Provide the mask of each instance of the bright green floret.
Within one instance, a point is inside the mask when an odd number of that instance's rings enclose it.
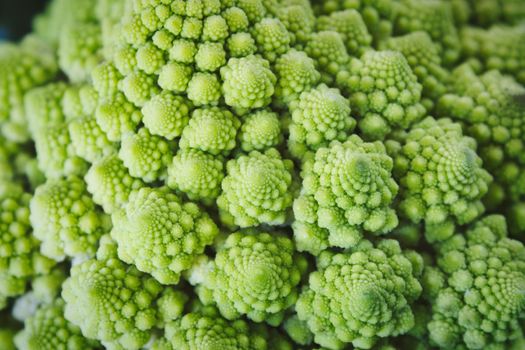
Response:
[[[230,320],[234,320],[243,315],[256,322],[266,322],[275,326],[281,323],[286,309],[295,304],[298,294],[298,284],[306,267],[306,260],[294,251],[294,245],[291,239],[283,235],[257,232],[237,232],[229,235],[226,241],[208,267],[209,271],[204,274],[202,283],[198,288],[199,295],[204,303],[214,302],[223,316]]]
[[[168,175],[166,183],[169,187],[180,191],[186,194],[190,200],[196,200],[201,201],[206,204],[212,204],[218,196],[220,192],[222,179],[224,178],[224,168],[223,161],[216,156],[202,151],[198,149],[186,148],[178,151],[168,169]]]
[[[277,77],[277,82],[275,86],[275,96],[280,104],[288,104],[299,97],[302,92],[310,90],[313,86],[319,82],[320,78],[320,73],[316,70],[314,60],[307,56],[304,52],[292,49],[277,59],[274,70]]]
[[[223,80],[222,88],[226,104],[236,109],[245,110],[264,107],[269,104],[274,93],[274,86],[276,82],[276,78],[274,74],[270,69],[269,61],[256,56],[249,56],[241,58],[231,58],[226,66],[221,69],[221,76]]]
[[[178,283],[181,272],[190,268],[198,256],[203,253],[206,246],[211,244],[218,233],[218,228],[211,218],[195,204],[190,202],[183,203],[180,198],[164,189],[143,188],[130,194],[129,200],[123,209],[113,214],[113,228],[110,235],[117,241],[119,258],[128,263],[133,264],[141,271],[151,273],[161,284],[174,284]]]
[[[304,46],[312,32],[314,32],[316,21],[316,19],[311,8],[308,0],[305,1],[301,0],[296,1],[292,0],[287,2],[283,0],[282,4],[283,6],[278,9],[276,15],[284,25],[288,31],[291,46],[300,49]]]
[[[335,31],[321,31],[312,34],[306,45],[305,50],[308,56],[315,60],[316,65],[316,69],[321,72],[321,81],[325,83],[333,83],[338,72],[342,70],[347,65],[350,58],[345,46],[342,35]]]
[[[91,194],[95,203],[103,207],[105,213],[111,214],[127,203],[129,195],[132,191],[141,188],[144,184],[142,180],[137,178],[132,177],[120,158],[115,154],[111,154],[97,161],[92,164],[84,179],[87,185],[87,189]]]
[[[139,109],[134,106],[122,93],[117,93],[113,98],[107,99],[101,99],[101,102],[99,103],[95,112],[95,117],[98,125],[106,133],[108,140],[116,142],[121,141],[124,134],[133,133],[137,127],[143,116]]]
[[[397,215],[391,206],[399,188],[392,177],[393,160],[386,154],[385,148],[381,142],[369,143],[364,142],[356,135],[351,135],[345,143],[335,142],[327,148],[322,148],[317,151],[314,158],[303,164],[303,185],[300,196],[294,202],[295,221],[293,225],[295,238],[299,250],[305,250],[317,255],[325,246],[333,246],[345,248],[352,247],[358,244],[365,232],[376,235],[386,234],[396,227],[398,223]],[[309,237],[310,235],[319,236],[320,232],[324,232],[321,246]],[[311,234],[311,225],[319,226]]]
[[[282,142],[283,136],[282,137],[281,123],[277,114],[269,110],[260,110],[245,116],[239,134],[240,147],[243,151],[248,152],[255,150],[263,151],[269,148],[276,147]]]
[[[80,329],[68,321],[64,317],[64,301],[61,299],[57,299],[50,304],[40,307],[32,316],[25,320],[24,325],[24,329],[15,336],[15,344],[19,349],[32,350],[89,350],[97,348],[97,343],[82,336]]]
[[[154,135],[158,135],[170,140],[181,135],[182,131],[189,121],[189,116],[191,108],[191,103],[180,96],[174,95],[167,91],[163,91],[147,102],[142,109],[143,117],[143,122],[146,128]]]
[[[199,106],[204,105],[210,105],[214,106],[218,104],[222,95],[221,84],[216,74],[204,72],[198,72],[193,75],[187,86],[186,92],[188,97],[194,104]]]
[[[29,206],[31,195],[27,193],[16,183],[5,180],[0,180],[0,295],[0,309],[4,308],[7,298],[21,295],[25,292],[27,282],[38,275],[47,274],[54,265],[53,261],[43,256],[40,252],[40,242],[32,235]]]
[[[353,250],[342,253],[323,252],[317,259],[317,271],[310,274],[308,286],[302,292],[296,305],[296,309],[299,319],[306,322],[309,328],[314,334],[314,340],[317,344],[332,350],[344,349],[349,342],[357,349],[369,349],[381,338],[404,334],[414,326],[414,318],[411,305],[419,296],[422,289],[418,280],[422,267],[422,259],[416,254],[416,260],[409,258],[407,254],[402,252],[396,240],[383,240],[375,245],[365,240]]]
[[[315,88],[307,91],[302,92],[298,99],[291,102],[289,108],[292,118],[289,128],[288,148],[293,156],[300,158],[310,151],[315,151],[321,147],[327,146],[331,141],[335,140],[344,141],[353,130],[356,124],[350,113],[351,110],[347,99],[343,97],[338,89],[334,88],[330,88],[323,83]]]
[[[431,242],[438,241],[448,238],[453,232],[455,223],[462,225],[470,222],[485,211],[481,199],[488,189],[492,176],[482,168],[482,161],[476,153],[476,145],[474,140],[463,135],[460,125],[446,118],[437,120],[430,117],[418,124],[409,132],[404,141],[401,152],[397,155],[395,161],[396,165],[395,171],[401,185],[399,210],[401,214],[414,223],[423,221],[426,225],[426,238]]]
[[[285,223],[288,218],[294,194],[291,192],[293,164],[290,160],[282,159],[277,149],[272,148],[262,153],[254,150],[247,155],[242,155],[235,159],[231,160],[227,163],[227,175],[222,183],[222,192],[217,201],[222,222],[229,226],[247,227],[262,224],[277,225]]]
[[[342,87],[343,91],[348,94],[351,106],[358,123],[359,128],[366,137],[373,140],[384,139],[391,131],[399,129],[406,129],[424,117],[425,109],[421,103],[421,96],[422,88],[404,56],[400,52],[390,51],[368,51],[359,59],[352,60],[348,70],[344,70],[338,73],[337,78],[338,85]]]
[[[83,335],[89,338],[98,340],[107,348],[137,350],[142,348],[151,338],[153,329],[179,317],[183,310],[183,306],[187,298],[182,293],[171,288],[164,288],[153,278],[140,272],[133,267],[129,267],[115,257],[113,242],[104,242],[97,253],[97,259],[90,259],[78,265],[72,267],[70,276],[63,284],[62,296],[65,301],[65,318],[81,329]]]
[[[153,135],[149,132],[147,128],[142,128],[135,134],[128,134],[124,135],[119,152],[119,157],[129,171],[130,175],[134,177],[139,178],[146,182],[152,182],[166,177],[167,172],[167,168],[174,154],[173,145],[165,139],[159,136]]]
[[[253,26],[253,35],[259,50],[263,57],[267,59],[268,61],[273,62],[281,55],[288,51],[290,42],[290,36],[284,24],[278,18],[265,18]]]
[[[193,111],[191,118],[188,125],[184,129],[178,146],[183,149],[188,148],[194,148],[215,155],[223,154],[226,155],[235,147],[237,131],[241,124],[237,117],[225,108],[214,107],[198,109]]]
[[[353,56],[361,56],[364,52],[370,48],[372,41],[372,37],[369,33],[367,28],[360,13],[355,10],[346,10],[344,11],[334,12],[328,16],[322,16],[317,19],[317,29],[320,31],[333,31],[337,32],[341,35],[349,54]]]
[[[34,236],[42,241],[41,248],[42,254],[57,261],[63,260],[65,256],[74,257],[85,257],[94,256],[99,238],[109,230],[110,225],[109,218],[97,208],[86,189],[85,182],[75,176],[61,179],[50,180],[38,187],[30,203],[30,220],[34,230]]]
[[[430,37],[426,32],[418,31],[398,37],[391,38],[384,42],[384,48],[388,50],[399,51],[405,56],[409,65],[423,87],[422,92],[422,104],[430,111],[435,103],[441,96],[447,92],[447,88],[446,84],[449,78],[449,74],[447,70],[442,67],[438,49]]]
[[[432,320],[428,325],[431,341],[440,348],[447,349],[455,348],[474,349],[509,349],[512,341],[522,338],[519,322],[523,320],[523,312],[525,305],[525,248],[521,242],[507,238],[507,229],[504,216],[492,215],[479,220],[467,230],[465,234],[458,233],[438,246],[437,266],[430,268],[427,274],[433,274],[439,278],[424,279],[430,281],[424,286],[432,305]]]
[[[396,5],[397,15],[396,13],[395,30],[396,34],[405,34],[418,31],[426,31],[439,48],[439,53],[445,65],[450,65],[458,60],[460,53],[461,45],[457,31],[454,22],[454,17],[451,4],[447,1],[433,0],[401,0]]]
[[[266,340],[257,332],[251,329],[249,324],[243,320],[230,321],[221,317],[216,309],[212,307],[204,307],[199,310],[186,314],[180,319],[167,325],[165,332],[165,336],[168,340],[171,346],[169,350],[173,349],[182,350],[213,349],[236,350],[269,350]]]

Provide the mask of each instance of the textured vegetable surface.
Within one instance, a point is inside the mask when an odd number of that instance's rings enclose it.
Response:
[[[525,1],[512,0],[51,0],[45,11],[34,18],[32,31],[17,43],[0,42],[0,349],[43,350],[355,350],[525,350]]]

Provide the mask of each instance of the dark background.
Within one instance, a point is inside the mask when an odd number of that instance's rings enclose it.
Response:
[[[18,40],[24,35],[31,31],[31,22],[35,14],[42,12],[49,0],[0,0],[0,40]]]

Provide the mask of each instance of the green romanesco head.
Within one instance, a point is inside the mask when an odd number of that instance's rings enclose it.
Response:
[[[180,319],[168,324],[165,331],[165,335],[173,349],[188,350],[208,349],[212,350],[269,350],[266,339],[255,330],[251,329],[250,325],[245,321],[241,319],[230,321],[223,318],[214,307],[201,307],[199,310],[186,314]]]
[[[111,154],[103,158],[94,162],[86,174],[84,180],[87,185],[87,189],[92,196],[95,203],[101,206],[106,214],[112,214],[124,205],[128,201],[129,195],[133,190],[136,190],[145,185],[141,179],[132,177],[122,161],[116,154]]]
[[[356,123],[349,113],[351,111],[348,100],[342,96],[339,90],[335,88],[329,88],[326,84],[321,84],[315,88],[302,92],[298,98],[290,103],[289,108],[291,115],[291,121],[288,127],[289,129],[288,147],[292,155],[298,158],[303,158],[308,152],[314,152],[321,147],[326,147],[331,141],[338,140],[343,142],[353,130]]]
[[[341,34],[335,31],[320,31],[318,32],[312,33],[304,49],[307,55],[315,61],[316,68],[321,74],[321,81],[328,84],[332,84],[334,81],[339,71],[343,70],[349,62],[350,58]]]
[[[431,341],[440,348],[485,349],[508,349],[511,342],[522,337],[519,321],[523,319],[523,311],[525,307],[525,248],[522,243],[508,238],[505,218],[500,215],[490,215],[476,222],[463,234],[459,232],[437,246],[437,266],[427,268],[425,275],[433,274],[434,277],[425,277],[424,289],[432,305],[432,319],[428,326]]]
[[[422,92],[422,104],[430,111],[439,97],[446,93],[448,89],[446,85],[449,78],[449,72],[442,67],[438,49],[428,34],[422,31],[417,31],[402,36],[390,38],[382,44],[385,49],[402,52],[412,70],[423,87]]]
[[[95,255],[99,238],[109,230],[111,226],[109,218],[96,206],[87,190],[85,182],[76,176],[59,179],[49,179],[37,188],[30,204],[30,219],[34,236],[42,241],[41,250],[42,254],[52,259],[59,261],[63,260],[66,256],[83,258]]]
[[[228,226],[248,227],[263,224],[276,225],[283,224],[289,216],[293,199],[292,186],[292,174],[293,164],[290,160],[282,159],[278,151],[272,147],[263,153],[257,151],[253,151],[246,155],[242,155],[227,162],[227,174],[222,183],[222,192],[217,200],[221,221]]]
[[[91,350],[97,348],[98,342],[85,338],[82,334],[79,328],[64,318],[64,301],[59,298],[48,304],[42,306],[31,316],[24,321],[24,329],[17,334],[15,338],[15,344],[19,349],[32,350],[55,350],[59,349],[82,350]]]
[[[209,205],[213,203],[220,193],[222,179],[224,178],[224,165],[222,160],[211,154],[202,151],[198,149],[189,148],[185,148],[178,151],[168,169],[168,175],[166,183],[170,188],[183,192],[192,200],[202,201],[204,204]]]
[[[333,31],[337,32],[341,35],[349,54],[353,56],[360,56],[367,50],[371,48],[372,38],[361,15],[358,11],[352,9],[332,13],[328,16],[322,16],[317,19],[316,27],[318,31]]]
[[[27,282],[40,275],[47,274],[56,263],[52,260],[47,258],[40,253],[40,243],[33,235],[31,230],[29,204],[32,195],[25,192],[19,184],[6,180],[0,180],[0,296],[0,309],[4,308],[7,298],[21,295],[25,292]]]
[[[270,110],[264,109],[249,114],[244,117],[242,125],[239,131],[238,137],[241,149],[245,152],[249,152],[254,150],[263,151],[270,148],[279,146],[282,143],[283,139],[280,116],[276,113]]]
[[[406,257],[396,240],[383,240],[374,245],[368,241],[363,241],[355,248],[343,253],[324,252],[317,258],[317,271],[311,273],[308,284],[303,290],[295,307],[300,320],[305,322],[314,335],[315,343],[332,350],[339,350],[350,344],[359,349],[369,349],[381,338],[403,334],[409,331],[415,325],[411,305],[420,295],[421,287],[418,281],[419,269],[422,259],[416,263]]]
[[[381,142],[369,143],[364,142],[356,135],[351,135],[345,143],[333,142],[330,147],[318,149],[314,157],[303,165],[303,185],[300,196],[296,199],[293,206],[295,221],[292,225],[298,249],[317,254],[325,247],[332,246],[347,248],[358,244],[365,232],[378,235],[387,233],[398,225],[397,213],[391,207],[398,190],[398,186],[392,177],[393,160],[386,154],[385,148]],[[317,236],[313,241],[310,235]],[[321,245],[317,244],[320,239]]]
[[[476,153],[476,144],[474,140],[463,135],[460,125],[446,118],[436,120],[429,116],[413,128],[406,137],[400,153],[395,158],[395,172],[401,186],[399,207],[400,213],[414,223],[423,221],[426,225],[426,238],[431,242],[440,241],[452,235],[455,223],[462,225],[470,222],[483,213],[484,209],[481,199],[487,192],[492,176],[482,166],[482,161]]]
[[[93,258],[72,267],[69,278],[63,283],[62,296],[65,301],[65,308],[64,315],[67,320],[80,328],[84,336],[100,341],[106,348],[137,350],[142,348],[151,338],[153,329],[178,318],[181,314],[187,298],[183,293],[171,288],[164,288],[153,278],[125,264],[116,258],[115,245],[111,240],[106,236],[101,239],[101,246],[97,253],[97,259]]]
[[[132,192],[126,205],[112,216],[113,221],[112,238],[117,242],[119,258],[128,263],[133,264],[141,271],[150,273],[162,284],[178,284],[181,272],[190,268],[198,256],[204,252],[205,247],[211,244],[219,231],[212,219],[195,204],[190,202],[183,203],[180,198],[165,189],[157,189],[145,187]]]
[[[439,53],[445,65],[451,65],[458,60],[460,55],[461,45],[454,21],[454,16],[450,2],[437,0],[401,0],[395,4],[396,12],[396,17],[394,31],[397,35],[420,31],[426,31],[439,48]]]
[[[394,51],[368,51],[359,59],[353,59],[350,63],[347,70],[341,70],[337,75],[337,83],[349,97],[350,103],[354,114],[358,120],[358,125],[360,130],[367,139],[382,140],[393,130],[406,129],[424,117],[425,109],[421,103],[421,96],[422,88],[406,59],[401,53]]]
[[[296,302],[298,294],[298,285],[301,279],[301,275],[306,267],[306,260],[295,252],[293,242],[290,238],[280,234],[255,231],[256,232],[238,232],[230,234],[212,262],[204,281],[198,288],[201,299],[208,299],[216,304],[223,317],[232,320],[236,319],[243,315],[256,322],[266,322],[275,326],[281,323],[284,315],[284,311]]]

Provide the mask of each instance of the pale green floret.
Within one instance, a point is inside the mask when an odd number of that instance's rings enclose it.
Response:
[[[212,72],[216,71],[226,63],[226,53],[220,43],[212,43],[207,42],[199,44],[197,52],[195,56],[195,65],[198,70],[203,71],[207,71]]]
[[[189,82],[186,90],[187,96],[195,105],[217,105],[222,95],[221,84],[216,74],[212,73],[205,73],[199,72],[194,74]]]
[[[148,183],[165,178],[167,173],[167,167],[171,161],[174,154],[173,144],[160,136],[152,135],[147,128],[142,128],[135,134],[124,134],[119,152],[119,157],[128,169],[131,176],[139,178]]]
[[[432,242],[444,240],[453,234],[455,223],[462,225],[470,222],[483,213],[484,209],[481,199],[487,192],[492,176],[482,168],[482,161],[476,153],[476,144],[474,140],[463,135],[460,125],[446,118],[436,120],[429,117],[413,127],[404,140],[402,149],[395,159],[395,172],[401,186],[399,207],[400,213],[414,223],[424,222],[426,226],[425,234],[428,241]]]
[[[256,322],[266,322],[276,327],[283,321],[284,311],[296,302],[298,294],[298,285],[301,279],[301,275],[307,267],[306,259],[294,251],[294,246],[292,240],[283,235],[260,232],[245,233],[237,232],[228,236],[227,240],[221,247],[211,265],[203,283],[198,287],[200,296],[209,294],[211,300],[201,300],[205,303],[214,301],[223,317],[233,321],[243,315]]]
[[[27,282],[36,276],[48,273],[55,263],[40,254],[40,243],[32,234],[30,221],[29,202],[32,196],[24,191],[20,186],[6,180],[0,180],[0,295],[0,310],[4,308],[7,298],[21,295],[25,292]]]
[[[191,103],[182,97],[174,95],[168,91],[163,91],[147,102],[142,109],[143,118],[142,120],[146,128],[154,135],[158,135],[170,140],[181,135],[183,130],[188,123],[190,111],[192,107]]]
[[[421,102],[421,96],[422,88],[404,56],[400,52],[390,51],[368,51],[359,59],[353,59],[349,65],[348,70],[343,70],[337,74],[337,83],[349,97],[351,106],[358,120],[358,127],[367,139],[382,140],[392,131],[398,129],[407,129],[414,123],[422,119],[426,112]]]
[[[108,140],[116,142],[121,141],[124,135],[135,132],[136,129],[143,116],[139,109],[130,102],[127,99],[122,93],[117,93],[113,98],[106,100],[102,100],[97,107],[95,111],[95,117],[98,125],[106,134]]]
[[[168,169],[168,175],[166,182],[169,187],[185,193],[190,200],[199,200],[206,204],[211,204],[218,196],[220,192],[221,184],[224,174],[224,170],[223,161],[216,156],[202,151],[198,149],[187,148],[179,150]]]
[[[109,99],[115,96],[118,92],[118,86],[119,82],[123,77],[112,63],[105,62],[95,67],[91,72],[91,78],[93,87],[96,91],[101,99]]]
[[[451,74],[455,82],[451,87],[450,91],[439,100],[437,108],[440,115],[449,116],[462,123],[464,132],[475,139],[479,145],[479,154],[485,166],[494,176],[495,180],[488,194],[484,199],[484,203],[491,209],[500,207],[503,201],[510,205],[510,213],[517,213],[525,196],[524,178],[522,174],[525,167],[525,125],[524,120],[525,112],[519,100],[519,96],[525,94],[525,88],[516,82],[512,77],[503,75],[497,71],[489,71],[478,77],[469,65],[462,65]],[[524,226],[522,221],[511,220],[511,232],[519,232]],[[512,214],[508,217],[520,218]]]
[[[76,83],[83,82],[88,79],[93,68],[97,66],[101,59],[101,31],[99,23],[83,23],[82,22],[68,24],[61,33],[58,45],[58,60],[60,68],[63,70],[71,82]],[[63,15],[68,17],[68,14]]]
[[[64,315],[67,320],[80,328],[84,336],[100,341],[106,348],[136,350],[140,349],[150,340],[154,327],[160,326],[179,317],[183,310],[183,306],[187,299],[184,294],[171,288],[164,288],[153,278],[140,272],[136,268],[128,266],[113,256],[113,248],[102,246],[97,253],[98,259],[90,259],[78,265],[72,267],[70,276],[63,284],[62,296],[66,302]]]
[[[35,88],[27,92],[24,98],[24,106],[26,113],[29,131],[30,131],[33,137],[46,126],[51,125],[55,125],[65,121],[66,117],[62,108],[62,100],[67,89],[67,85],[61,81],[56,83],[51,83],[41,87]]]
[[[173,44],[169,52],[170,59],[179,63],[190,64],[194,62],[197,51],[197,47],[194,42],[182,39],[177,39]]]
[[[105,213],[111,214],[127,203],[130,192],[139,189],[144,185],[141,179],[138,179],[131,176],[120,158],[115,154],[111,154],[97,161],[92,164],[84,179],[87,185],[87,190],[92,194],[94,203],[102,206]]]
[[[136,58],[136,49],[131,46],[127,45],[122,45],[118,47],[113,55],[113,59],[115,67],[122,75],[126,75],[130,74],[134,70],[137,65]]]
[[[346,10],[342,11],[334,12],[328,16],[322,16],[318,18],[316,26],[318,31],[333,31],[337,32],[341,35],[349,54],[355,56],[361,56],[364,52],[370,48],[372,41],[372,37],[369,33],[366,25],[360,13],[355,10]]]
[[[24,141],[28,138],[27,131],[27,122],[24,117],[19,121],[14,117],[17,114],[23,115],[24,99],[24,94],[32,88],[42,84],[51,79],[55,74],[57,70],[57,66],[54,58],[41,43],[37,42],[38,46],[43,46],[44,51],[39,48],[33,47],[33,42],[37,39],[30,37],[26,37],[26,39],[17,45],[9,43],[0,43],[0,124],[6,137],[12,138],[17,141]],[[11,126],[16,132],[10,132]]]
[[[233,321],[227,320],[220,316],[219,312],[213,307],[201,307],[201,309],[184,315],[183,317],[167,325],[165,331],[165,337],[169,342],[171,346],[169,350],[173,349],[182,350],[213,349],[236,350],[269,350],[266,339],[256,331],[250,328],[250,324],[241,319]]]
[[[432,321],[427,325],[431,342],[439,348],[446,349],[509,349],[512,342],[523,337],[519,322],[523,320],[523,312],[525,304],[525,248],[522,243],[508,238],[505,217],[498,215],[490,215],[478,221],[463,233],[457,233],[438,246],[437,266],[428,268],[424,276],[425,283],[424,288],[432,307]]]
[[[258,48],[258,52],[269,61],[273,62],[281,55],[288,51],[290,44],[290,36],[284,24],[278,18],[264,18],[263,20],[255,24],[252,32]]]
[[[79,328],[68,321],[64,317],[64,301],[61,299],[57,299],[50,304],[41,307],[30,317],[24,321],[24,329],[17,334],[15,338],[15,344],[19,349],[30,350],[89,350],[98,348],[97,342],[83,337]]]
[[[289,160],[283,160],[276,149],[271,148],[264,153],[253,151],[247,155],[241,155],[236,159],[230,160],[227,164],[227,175],[222,183],[222,192],[217,201],[222,222],[229,226],[238,226],[243,227],[256,226],[260,224],[279,225],[284,223],[288,218],[293,199],[292,186],[292,179],[293,163]]]
[[[245,12],[248,19],[252,23],[260,22],[267,14],[267,10],[264,3],[260,0],[236,0],[236,6],[240,8]]]
[[[289,108],[292,118],[289,128],[288,148],[293,156],[300,158],[310,151],[315,151],[321,147],[327,146],[331,141],[336,140],[344,141],[353,130],[356,124],[350,113],[351,110],[347,99],[342,96],[338,89],[330,88],[323,83],[314,89],[308,90],[301,93],[298,99],[294,100],[289,104]]]
[[[137,107],[141,107],[152,97],[159,92],[159,88],[156,83],[156,79],[154,75],[149,75],[141,71],[135,71],[124,78],[119,84],[119,89],[123,92],[127,99]]]
[[[162,89],[171,91],[176,92],[185,92],[189,82],[192,77],[193,71],[192,67],[182,63],[175,62],[171,62],[162,67],[159,75],[158,84]]]
[[[111,237],[117,241],[119,258],[128,263],[133,264],[141,271],[149,273],[162,284],[177,284],[181,273],[191,267],[199,255],[203,253],[206,246],[211,244],[219,231],[212,219],[195,204],[190,202],[184,203],[176,195],[172,194],[166,189],[143,188],[137,191],[132,192],[126,205],[112,216],[114,226],[111,232]]]
[[[85,84],[76,86],[74,85],[69,86],[64,93],[62,100],[62,108],[64,116],[68,121],[78,117],[92,115],[97,107],[99,96],[97,92],[92,85]]]
[[[309,2],[307,5],[300,3],[297,4],[293,3],[289,5],[278,9],[276,15],[284,25],[288,31],[290,38],[290,45],[297,48],[302,48],[309,39],[309,37],[314,31],[316,19],[312,12]]]
[[[397,34],[404,34],[419,31],[426,31],[439,48],[439,53],[445,65],[451,65],[459,58],[460,54],[461,45],[454,21],[454,17],[450,2],[435,0],[403,0],[395,4],[397,13],[394,27]]]
[[[274,93],[274,86],[276,82],[276,78],[270,69],[269,61],[256,56],[248,56],[241,58],[231,58],[226,66],[222,67],[220,71],[223,82],[222,88],[226,104],[237,109],[252,109],[268,106]]]
[[[194,110],[188,125],[184,129],[179,144],[179,148],[194,148],[214,155],[227,154],[235,147],[237,131],[241,124],[237,117],[226,109],[217,107],[209,107],[211,108],[198,109]]]
[[[147,74],[153,74],[158,72],[165,63],[165,59],[163,50],[159,49],[154,45],[149,43],[137,49],[136,56],[137,68],[138,68]]]
[[[294,315],[286,319],[284,323],[283,322],[283,327],[287,335],[297,344],[305,346],[312,344],[313,340],[313,334],[308,328],[307,322],[300,321],[296,313]]]
[[[248,33],[244,32],[240,32],[234,34],[228,38],[226,45],[230,56],[233,57],[241,57],[248,56],[254,54],[257,50],[256,46],[255,41],[252,36]]]
[[[320,31],[312,34],[305,47],[305,51],[316,63],[316,69],[322,73],[322,81],[326,83],[331,83],[335,80],[336,74],[344,68],[347,64],[350,58],[347,51],[341,35],[334,31]]]
[[[449,72],[441,66],[441,60],[437,46],[433,42],[429,35],[425,32],[418,31],[398,37],[391,38],[383,43],[385,49],[401,52],[405,57],[412,70],[417,77],[423,88],[422,93],[423,98],[422,102],[428,110],[432,109],[435,103],[441,96],[447,92],[447,88],[446,84],[449,78]]]
[[[243,10],[238,7],[230,7],[223,11],[221,15],[225,20],[228,26],[228,28],[231,33],[235,33],[247,30],[249,26],[249,22],[248,18],[246,14]]]
[[[275,86],[275,96],[280,103],[287,104],[298,98],[301,93],[310,89],[319,82],[321,76],[315,67],[315,62],[303,52],[292,49],[277,59],[274,69],[277,77],[277,82]]]
[[[269,148],[278,146],[282,141],[283,138],[279,118],[277,114],[268,110],[261,110],[246,116],[245,117],[239,133],[240,146],[243,151],[248,152],[255,150],[262,151]]]
[[[107,136],[101,129],[97,122],[95,117],[92,114],[85,117],[76,118],[69,123],[68,127],[74,154],[89,162],[93,162],[115,151],[116,149],[114,144],[108,140]]]
[[[303,164],[303,187],[300,195],[295,201],[293,206],[296,222],[293,228],[298,230],[295,234],[295,238],[301,250],[314,246],[309,240],[311,235],[321,242],[321,246],[333,246],[347,248],[357,245],[365,234],[381,235],[389,232],[398,225],[397,215],[391,207],[398,190],[398,186],[392,177],[393,160],[387,155],[384,145],[380,142],[370,143],[363,142],[357,135],[351,135],[345,143],[334,142],[327,148],[320,148],[312,159]],[[316,225],[326,230],[313,229],[304,224]],[[319,253],[317,249],[310,253]]]
[[[401,249],[398,242],[394,240],[383,240],[375,245],[365,240],[353,250],[337,254],[327,251],[321,253],[317,260],[317,271],[310,274],[309,283],[301,294],[295,307],[300,320],[306,322],[313,334],[315,343],[332,350],[344,349],[350,342],[356,349],[369,349],[382,338],[400,335],[408,332],[414,325],[414,316],[410,305],[420,296],[422,288],[417,279],[421,273],[419,266],[423,259],[416,254],[417,261],[411,260]]]
[[[222,16],[218,15],[214,15],[206,18],[204,21],[203,33],[201,38],[205,41],[222,41],[227,38],[229,34],[229,30],[227,21]]]
[[[82,258],[88,256],[94,256],[98,241],[102,234],[105,234],[111,225],[108,217],[101,212],[95,205],[86,189],[85,183],[77,177],[69,177],[57,180],[49,180],[44,184],[38,187],[30,203],[30,220],[33,227],[35,237],[42,241],[41,248],[42,254],[57,261],[63,260],[65,256]]]

